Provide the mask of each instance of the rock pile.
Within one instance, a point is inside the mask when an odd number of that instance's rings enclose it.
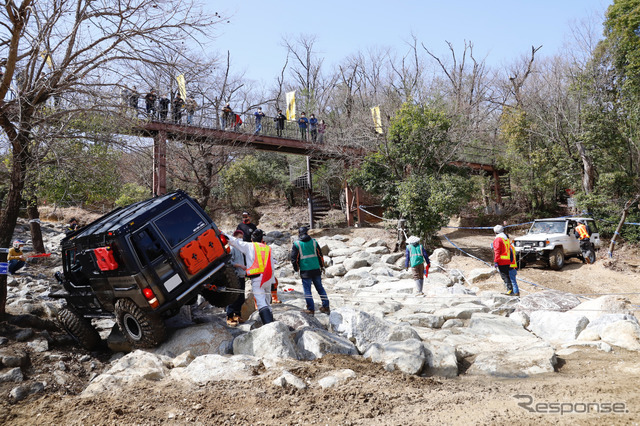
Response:
[[[349,380],[357,374],[350,370],[337,370],[313,382],[294,374],[296,365],[331,354],[358,356],[383,365],[385,369],[421,376],[455,377],[460,374],[488,375],[499,377],[522,377],[553,372],[557,356],[591,345],[608,352],[617,347],[640,351],[640,326],[626,299],[610,296],[589,300],[551,290],[539,291],[517,299],[494,292],[479,292],[471,283],[495,273],[490,269],[473,270],[474,275],[446,268],[452,254],[441,248],[433,252],[431,272],[425,283],[425,297],[413,296],[414,283],[405,267],[403,253],[392,253],[382,240],[369,241],[339,235],[317,239],[325,256],[326,275],[323,282],[331,300],[331,313],[310,316],[302,312],[305,307],[301,286],[288,261],[291,240],[289,235],[273,234],[270,240],[278,266],[282,305],[273,305],[275,322],[264,326],[256,314],[238,328],[227,328],[222,310],[204,304],[193,308],[191,317],[199,323],[184,321],[170,331],[169,339],[156,349],[117,355],[105,371],[92,380],[82,395],[113,392],[134,381],[181,381],[198,384],[220,380],[251,380],[268,374],[275,386],[291,386],[301,389],[310,386],[330,387]],[[59,306],[45,296],[55,286],[50,277],[32,277],[28,273],[11,281],[9,310],[14,314],[29,313],[51,319]],[[3,353],[0,349],[0,381],[24,381],[25,354]],[[56,341],[32,330],[14,338],[30,342],[27,352],[46,351]],[[40,388],[35,385],[14,392],[23,395]]]

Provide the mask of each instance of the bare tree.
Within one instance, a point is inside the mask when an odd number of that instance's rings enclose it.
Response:
[[[12,167],[10,188],[3,204],[0,219],[0,244],[7,246],[13,233],[26,182],[27,172],[35,164],[38,147],[45,143],[40,132],[50,124],[62,136],[69,127],[58,123],[68,124],[72,118],[91,109],[104,111],[106,101],[113,103],[114,98],[102,96],[106,92],[114,93],[122,75],[129,75],[132,62],[158,62],[154,53],[157,46],[179,54],[185,50],[185,42],[194,43],[196,37],[206,37],[205,29],[219,20],[198,10],[192,1],[170,0],[159,2],[152,0],[125,0],[115,3],[86,0],[23,0],[19,3],[7,0],[0,12],[0,57],[6,57],[6,69],[0,87],[0,127],[10,143]],[[6,277],[0,277],[0,287],[5,289],[0,296],[0,314],[3,314],[6,295]],[[53,108],[47,105],[49,98],[54,100]]]

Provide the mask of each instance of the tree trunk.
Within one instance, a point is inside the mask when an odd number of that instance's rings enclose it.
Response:
[[[589,194],[593,192],[595,181],[595,176],[596,172],[595,168],[591,159],[588,155],[582,143],[578,142],[576,145],[578,151],[583,164],[582,187],[585,194]]]
[[[622,214],[621,218],[614,234],[611,240],[608,252],[608,256],[612,258],[615,247],[616,240],[619,235],[628,213],[629,208],[634,204],[640,199],[640,194],[633,199],[626,202]]]
[[[45,249],[43,241],[40,223],[39,212],[37,205],[37,200],[34,196],[30,201],[30,202],[27,208],[27,211],[29,219],[30,230],[33,248],[35,253],[45,253]]]

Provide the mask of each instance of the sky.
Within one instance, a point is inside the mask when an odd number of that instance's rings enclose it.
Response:
[[[316,36],[316,49],[328,70],[352,53],[378,47],[390,47],[400,55],[408,50],[407,43],[413,35],[436,55],[446,57],[449,53],[446,41],[452,42],[457,54],[463,51],[465,40],[473,42],[475,58],[485,58],[489,66],[507,65],[522,56],[530,54],[531,46],[544,46],[537,55],[550,57],[558,52],[569,34],[571,24],[595,15],[600,24],[608,6],[613,0],[354,0],[334,0],[291,2],[269,1],[208,1],[208,10],[228,17],[229,23],[224,22],[216,28],[216,36],[212,48],[224,54],[229,50],[233,69],[246,72],[245,77],[267,84],[273,82],[280,73],[286,58],[286,51],[282,44],[283,37],[293,41],[302,34]]]

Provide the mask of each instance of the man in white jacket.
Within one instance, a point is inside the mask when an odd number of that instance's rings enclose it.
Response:
[[[246,242],[241,239],[228,236],[229,244],[237,249],[245,255],[246,263],[247,267],[246,272],[247,276],[251,281],[252,289],[256,302],[261,320],[264,325],[274,321],[272,311],[269,303],[271,299],[271,286],[275,281],[274,268],[271,250],[269,246],[263,243],[263,239],[264,231],[257,229],[252,232],[251,237],[252,242]]]

